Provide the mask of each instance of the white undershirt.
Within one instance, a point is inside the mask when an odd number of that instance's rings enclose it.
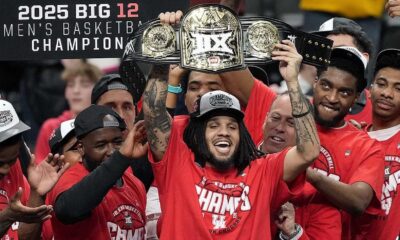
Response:
[[[385,141],[389,139],[399,132],[400,130],[400,124],[397,125],[390,128],[383,129],[375,131],[372,131],[368,132],[368,135],[373,139],[380,141]]]

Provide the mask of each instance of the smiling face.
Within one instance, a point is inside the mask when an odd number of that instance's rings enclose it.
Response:
[[[350,108],[354,103],[358,95],[356,91],[356,86],[357,80],[354,76],[347,72],[334,67],[328,67],[327,71],[323,71],[314,85],[314,103],[315,119],[318,124],[327,127],[341,127],[344,123],[344,118],[348,113]]]
[[[82,140],[82,145],[84,154],[84,158],[90,166],[89,168],[93,168],[96,167],[109,158],[115,150],[118,150],[121,146],[123,142],[123,137],[122,132],[119,128],[113,127],[107,127],[105,128],[100,128],[93,131],[87,134]]]
[[[218,74],[211,74],[193,71],[189,75],[186,94],[185,95],[185,104],[187,108],[189,113],[193,113],[197,107],[197,100],[203,95],[208,92],[216,90],[224,90],[225,88],[221,79]]]
[[[285,148],[289,146],[294,146],[296,137],[294,125],[294,121],[292,115],[292,109],[289,95],[283,95],[278,97],[273,103],[269,112],[265,120],[263,128],[264,138],[262,150],[267,153],[275,153],[281,151]]]
[[[223,170],[228,169],[233,166],[234,161],[233,160],[239,146],[240,135],[239,132],[239,125],[236,119],[232,117],[226,116],[216,116],[211,118],[210,118],[206,124],[205,138],[209,152],[210,152],[213,158],[208,164],[218,169]]]
[[[386,122],[391,122],[389,127],[394,126],[400,123],[400,70],[388,67],[379,70],[375,76],[371,90],[371,98],[373,109],[373,117]]]

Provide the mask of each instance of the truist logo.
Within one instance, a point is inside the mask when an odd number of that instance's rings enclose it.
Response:
[[[3,127],[11,123],[13,119],[13,118],[12,114],[10,110],[6,110],[4,111],[0,111],[0,127]]]
[[[221,94],[217,94],[217,95],[210,97],[209,102],[211,106],[218,107],[231,107],[233,105],[233,101],[232,100],[229,96]]]
[[[191,37],[195,38],[194,39],[194,45],[195,47],[192,52],[193,55],[202,54],[210,52],[220,52],[229,54],[233,54],[233,49],[227,45],[230,39],[230,38],[234,36],[234,32],[233,31],[230,31],[226,32],[217,34],[195,33],[191,33]]]

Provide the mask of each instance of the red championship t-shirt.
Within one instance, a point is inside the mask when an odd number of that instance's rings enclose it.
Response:
[[[357,228],[358,224],[354,226],[356,229],[352,239],[364,239],[377,240],[396,239],[396,237],[400,235],[400,199],[399,195],[400,181],[400,124],[392,128],[370,132],[369,133],[372,138],[378,140],[384,150],[384,156],[381,160],[384,164],[384,181],[382,187],[381,204],[382,212],[378,215],[373,215],[365,214],[358,219],[364,228]]]
[[[374,140],[370,139],[366,133],[359,130],[347,122],[344,127],[338,128],[327,128],[317,127],[321,144],[320,154],[311,167],[318,169],[319,172],[335,180],[348,184],[352,184],[356,182],[364,182],[371,186],[374,192],[374,196],[366,212],[373,215],[379,214],[380,209],[380,198],[382,190],[383,164],[381,160],[383,153],[378,143]],[[319,239],[320,234],[330,228],[329,239],[341,239],[340,233],[342,232],[343,236],[349,236],[350,232],[351,217],[343,211],[342,224],[338,224],[339,211],[335,211],[332,206],[310,183],[306,183],[302,198],[296,202],[297,207],[302,208],[306,208],[310,205],[321,204],[320,214],[317,214],[314,219],[320,216],[325,220],[317,219],[320,223],[314,227],[313,232],[305,230],[310,238]],[[296,212],[296,219],[303,223],[309,220],[301,218],[308,217],[314,213],[301,215],[297,213],[307,211],[303,209]],[[324,205],[332,213],[332,219],[324,217]]]
[[[255,80],[247,105],[244,109],[243,109],[245,113],[244,122],[255,144],[260,143],[263,139],[263,134],[262,127],[267,113],[268,113],[273,102],[276,97],[276,93],[262,82],[258,80]]]
[[[132,172],[126,170],[122,178],[124,183],[122,187],[112,187],[108,192],[101,203],[97,207],[93,209],[89,217],[81,221],[74,224],[64,225],[57,219],[55,215],[51,218],[53,229],[55,239],[64,239],[68,240],[75,239],[94,239],[98,240],[121,239],[128,239],[143,240],[145,233],[145,224],[146,218],[145,214],[146,200],[146,193],[143,185],[138,179],[133,176]],[[54,205],[56,199],[58,195],[67,190],[89,174],[89,173],[82,163],[78,163],[71,167],[61,178],[54,188],[48,195],[49,202]]]
[[[4,210],[8,205],[10,201],[14,196],[18,190],[19,186],[23,190],[21,198],[22,205],[26,205],[29,195],[29,185],[22,172],[19,160],[17,161],[11,168],[9,173],[0,180],[0,211]],[[19,222],[13,223],[4,236],[0,236],[2,240],[17,240],[18,236],[17,231],[19,226]]]
[[[292,196],[301,193],[304,182],[304,174],[298,177],[289,187],[283,180],[283,164],[286,151],[255,160],[239,175],[234,169],[226,172],[219,172],[209,167],[202,168],[195,162],[193,154],[184,142],[182,137],[184,129],[188,123],[188,116],[176,116],[173,121],[168,147],[162,161],[155,163],[151,154],[149,158],[153,165],[153,170],[159,191],[162,214],[161,239],[199,239],[203,240],[210,239],[245,239],[260,240],[271,239],[270,230],[270,205],[281,205]]]

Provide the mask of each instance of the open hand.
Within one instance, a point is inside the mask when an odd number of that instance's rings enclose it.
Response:
[[[125,156],[131,158],[138,158],[143,156],[147,153],[148,147],[146,132],[144,124],[144,120],[142,120],[137,122],[134,126],[129,132],[127,137],[124,142],[119,151]]]
[[[30,207],[24,206],[21,202],[22,188],[19,188],[17,192],[11,199],[8,205],[4,210],[6,214],[12,223],[17,221],[27,223],[37,223],[45,221],[47,219],[51,218],[51,213],[53,210],[52,206],[46,205],[42,205],[38,207]]]
[[[54,156],[50,152],[47,157],[37,165],[35,163],[35,157],[32,153],[30,163],[27,170],[28,176],[28,181],[30,185],[32,191],[36,191],[40,196],[44,196],[52,189],[59,179],[69,166],[69,162],[64,164],[64,155],[55,154]]]

